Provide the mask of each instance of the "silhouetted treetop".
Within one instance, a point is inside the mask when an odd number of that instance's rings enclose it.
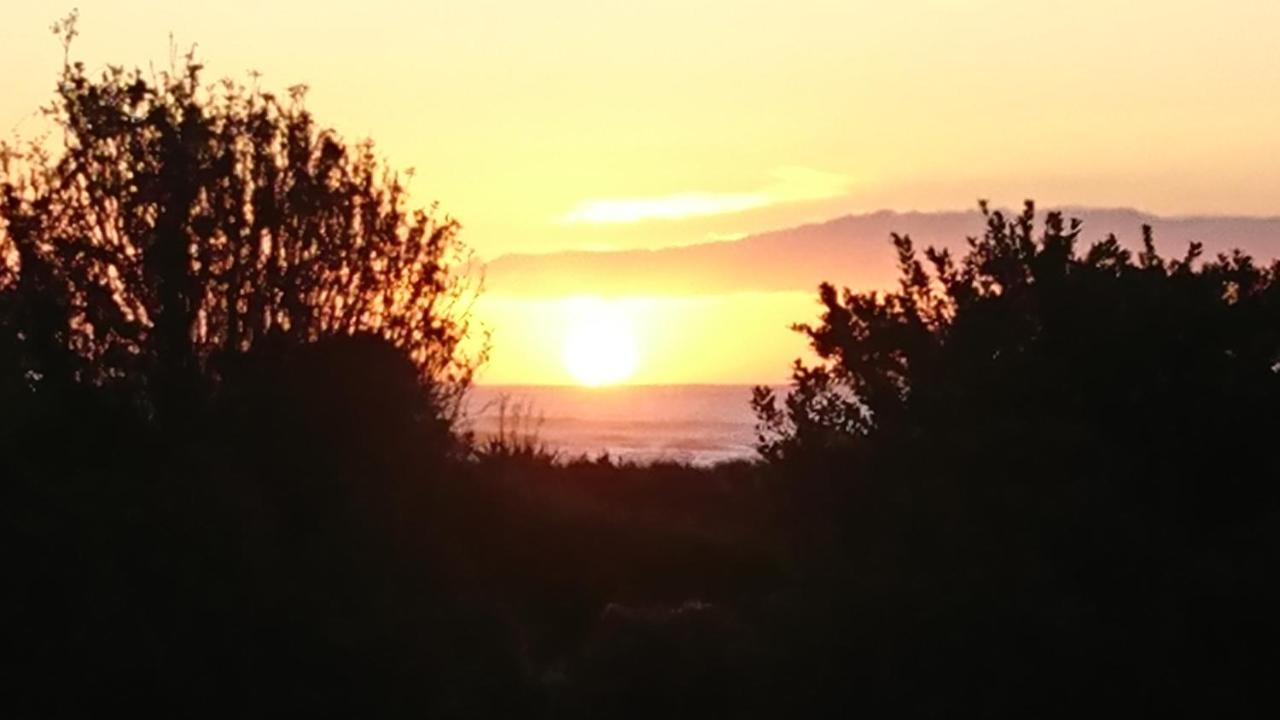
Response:
[[[765,388],[757,389],[753,404],[759,417],[761,453],[776,459],[825,448],[850,447],[877,435],[903,437],[934,427],[1003,415],[1037,428],[1037,418],[1095,413],[1098,427],[1110,427],[1117,419],[1133,420],[1174,404],[1209,402],[1200,413],[1275,396],[1280,382],[1280,262],[1264,268],[1239,251],[1202,261],[1200,245],[1193,244],[1182,258],[1166,259],[1157,254],[1149,227],[1143,229],[1141,249],[1134,253],[1111,236],[1078,252],[1079,222],[1051,212],[1038,232],[1031,202],[1014,218],[981,205],[988,222],[982,238],[969,238],[969,250],[961,259],[930,247],[921,259],[908,236],[893,235],[900,266],[899,288],[890,292],[854,292],[823,284],[818,292],[823,309],[819,323],[796,325],[809,339],[820,361],[812,367],[796,362],[792,390],[784,400]]]
[[[283,97],[235,82],[203,83],[200,65],[190,53],[173,70],[155,73],[112,67],[96,75],[68,58],[47,114],[57,128],[51,138],[19,147],[0,145],[0,241],[4,262],[0,293],[4,362],[32,383],[127,383],[158,408],[210,373],[210,360],[225,352],[244,352],[270,334],[303,344],[329,336],[372,333],[405,351],[447,405],[470,380],[472,364],[459,353],[473,285],[459,271],[465,259],[455,220],[412,207],[399,175],[382,165],[370,141],[352,144],[317,124],[304,105],[305,87],[295,86]],[[68,47],[75,32],[73,18],[54,27]]]

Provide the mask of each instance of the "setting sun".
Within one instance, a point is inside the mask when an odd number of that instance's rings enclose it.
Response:
[[[617,307],[599,299],[577,299],[572,302],[570,316],[563,349],[563,359],[566,370],[579,385],[594,387],[622,382],[633,376],[638,364],[638,354],[634,328],[629,315]]]

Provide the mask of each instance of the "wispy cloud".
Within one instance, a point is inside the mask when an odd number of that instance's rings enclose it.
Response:
[[[735,213],[774,205],[835,197],[846,193],[851,180],[847,176],[801,167],[783,167],[772,172],[773,181],[763,188],[754,192],[728,193],[685,192],[662,196],[634,198],[610,198],[585,200],[565,215],[562,220],[569,223],[629,223],[647,220],[676,220],[694,217]]]
[[[682,193],[665,196],[641,198],[601,199],[585,201],[565,216],[566,221],[572,223],[628,223],[642,220],[657,219],[671,220],[692,217],[738,212],[764,206],[770,204],[768,196],[760,194],[735,194]]]

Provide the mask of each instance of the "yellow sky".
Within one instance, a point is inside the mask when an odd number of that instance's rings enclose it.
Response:
[[[849,0],[549,0],[545,2],[462,0],[263,1],[75,0],[82,13],[77,54],[90,63],[164,64],[171,30],[180,43],[195,42],[214,76],[261,71],[268,86],[308,82],[316,116],[349,136],[373,136],[394,165],[418,169],[413,191],[463,220],[465,240],[484,257],[572,248],[617,249],[694,243],[884,207],[903,209],[968,208],[979,196],[1010,204],[1032,196],[1044,203],[1136,206],[1154,212],[1277,214],[1280,203],[1280,3],[1267,0],[903,0],[896,2]],[[814,308],[789,297],[703,296],[653,299],[649,318],[707,318],[721,338],[753,317],[779,321],[765,338],[768,359],[741,368],[740,350],[701,350],[695,360],[671,338],[656,341],[634,377],[651,381],[772,379],[786,375],[774,356],[795,354],[781,312]],[[30,133],[40,125],[31,112],[47,98],[62,52],[47,28],[64,10],[44,2],[0,1],[0,133]],[[547,338],[559,331],[554,313],[502,297],[493,287],[482,308],[495,328],[492,381],[563,381],[566,374]]]

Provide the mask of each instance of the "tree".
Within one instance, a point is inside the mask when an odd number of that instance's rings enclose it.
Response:
[[[191,55],[179,68],[155,75],[113,67],[96,76],[68,58],[48,113],[53,134],[20,147],[0,146],[0,531],[15,551],[4,613],[14,619],[10,656],[24,658],[24,672],[12,683],[18,714],[79,715],[89,708],[161,705],[223,715],[283,711],[439,715],[477,708],[470,715],[520,716],[528,713],[498,707],[520,701],[521,671],[501,618],[449,586],[449,502],[460,483],[454,415],[475,365],[460,350],[472,290],[456,221],[410,207],[406,188],[366,143],[351,145],[315,123],[297,86],[284,98],[230,81],[206,86]],[[68,47],[75,34],[74,16],[55,27]]]
[[[780,477],[780,497],[794,507],[793,540],[817,581],[834,589],[850,612],[839,620],[851,647],[876,648],[875,654],[822,655],[822,664],[865,663],[871,695],[899,714],[905,706],[933,716],[961,706],[1017,715],[1079,714],[1072,703],[1140,708],[1202,706],[1220,714],[1255,714],[1280,658],[1275,653],[1277,593],[1267,581],[1280,554],[1280,462],[1272,449],[1280,422],[1280,262],[1264,268],[1239,252],[1203,261],[1195,244],[1179,260],[1162,259],[1148,229],[1135,253],[1111,236],[1078,253],[1079,223],[1050,212],[1039,232],[1031,203],[1016,217],[986,210],[987,228],[961,259],[931,248],[920,261],[909,237],[893,236],[901,270],[898,288],[882,293],[820,288],[823,313],[817,323],[800,325],[819,359],[812,367],[798,362],[785,399],[761,387],[754,396],[762,451]]]
[[[1264,268],[1239,252],[1202,262],[1200,245],[1193,245],[1181,259],[1166,261],[1157,253],[1150,228],[1143,228],[1142,249],[1135,255],[1113,236],[1092,245],[1082,256],[1075,250],[1081,224],[1050,212],[1036,238],[1034,205],[1028,201],[1023,212],[1012,219],[981,204],[988,223],[982,238],[969,238],[969,252],[957,262],[947,250],[928,249],[922,264],[909,237],[893,235],[901,272],[898,289],[888,292],[840,292],[825,282],[818,293],[824,309],[819,323],[794,326],[807,336],[820,361],[812,367],[796,361],[791,392],[782,399],[766,388],[757,388],[753,403],[759,422],[761,454],[774,460],[869,444],[999,413],[1029,423],[1052,416],[1097,421],[1108,428],[1139,417],[1115,412],[1154,414],[1170,405],[1209,402],[1254,409],[1262,398],[1274,398],[1280,384],[1280,261]],[[1169,417],[1156,414],[1147,419],[1167,424]]]
[[[271,336],[288,345],[360,333],[377,335],[407,354],[431,388],[433,402],[446,414],[455,410],[475,365],[458,347],[468,329],[467,305],[475,287],[465,272],[465,250],[457,240],[458,222],[429,210],[411,209],[400,176],[382,166],[370,141],[351,145],[317,124],[304,105],[305,86],[292,86],[285,98],[231,81],[208,85],[201,81],[201,66],[190,53],[179,67],[155,75],[114,66],[95,76],[67,56],[48,116],[55,126],[53,141],[0,147],[0,316],[3,383],[30,393],[73,385],[121,389],[153,415],[182,415],[215,383],[222,358],[246,351]],[[68,51],[76,33],[74,15],[54,27]]]

